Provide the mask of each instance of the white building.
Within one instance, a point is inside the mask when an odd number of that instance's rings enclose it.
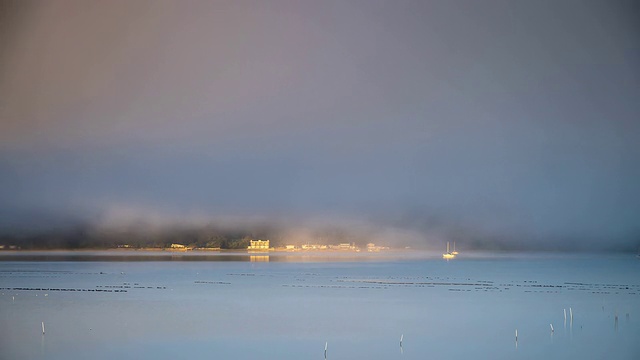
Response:
[[[270,244],[270,240],[252,240],[251,239],[249,247],[248,245],[248,250],[269,250]]]

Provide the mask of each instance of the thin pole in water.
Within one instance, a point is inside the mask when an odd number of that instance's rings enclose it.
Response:
[[[42,323],[42,333],[44,336],[45,332],[45,326],[43,321]]]
[[[403,334],[401,334],[400,343],[400,347],[402,347],[403,341]]]
[[[551,332],[553,333],[554,331],[553,325],[550,323]]]
[[[328,342],[325,342],[324,356],[326,360],[327,357],[327,354]]]
[[[572,324],[573,320],[572,308],[570,306],[570,321]]]
[[[517,343],[518,339],[518,332],[516,328],[515,333],[515,340]]]

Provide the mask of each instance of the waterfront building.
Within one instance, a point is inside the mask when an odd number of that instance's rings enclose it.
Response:
[[[250,240],[250,244],[247,249],[250,250],[269,250],[270,242],[270,240]]]

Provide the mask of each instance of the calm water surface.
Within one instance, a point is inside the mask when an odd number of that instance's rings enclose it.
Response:
[[[0,255],[0,359],[257,359],[324,359],[324,344],[328,342],[327,359],[467,359],[478,358],[505,359],[606,359],[640,359],[640,261],[633,256],[475,256],[446,261],[426,255],[276,255],[218,254],[214,255],[91,253],[21,253]],[[46,323],[43,336],[41,322]]]

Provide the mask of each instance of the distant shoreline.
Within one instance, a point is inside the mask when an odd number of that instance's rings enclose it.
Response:
[[[190,253],[210,253],[214,252],[225,253],[245,253],[249,254],[266,253],[358,253],[368,253],[372,254],[376,253],[399,252],[420,252],[425,250],[419,250],[407,248],[388,249],[377,251],[342,249],[298,249],[292,250],[281,247],[261,250],[255,249],[233,249],[211,248],[107,248],[59,249],[0,249],[0,254],[4,253],[49,252],[143,252],[150,252],[163,253],[161,252],[189,254]]]
[[[415,251],[358,252],[346,251],[324,251],[312,250],[295,252],[275,251],[226,250],[214,251],[162,251],[158,249],[150,250],[115,249],[109,250],[84,250],[10,250],[0,252],[0,262],[10,261],[29,262],[72,262],[76,261],[85,262],[119,262],[172,261],[227,261],[250,262],[349,262],[372,261],[419,260],[431,258],[435,259],[442,255]]]
[[[635,253],[599,253],[577,252],[572,253],[544,252],[505,252],[471,251],[462,253],[454,259],[446,260],[442,259],[442,252],[434,250],[400,249],[392,249],[380,252],[321,250],[289,251],[252,251],[244,249],[225,249],[213,251],[192,250],[186,251],[153,248],[151,249],[80,249],[66,250],[62,249],[50,250],[0,250],[0,262],[110,262],[201,261],[272,262],[317,262],[418,261],[439,261],[452,262],[474,260],[480,261],[487,260],[549,259],[594,258],[611,258],[638,261]]]

